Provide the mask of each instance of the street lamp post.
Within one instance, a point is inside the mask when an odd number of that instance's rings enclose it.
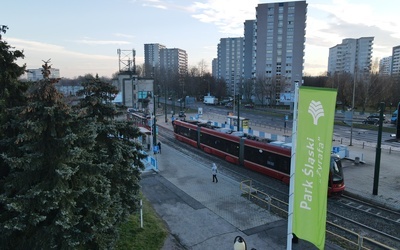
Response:
[[[352,102],[352,112],[351,110],[352,114],[351,121],[350,141],[349,146],[352,146],[352,139],[353,131],[354,115],[354,111],[355,99],[355,95],[356,79],[357,71],[355,70],[353,85],[353,89]]]
[[[154,146],[158,145],[157,144],[156,131],[156,97],[154,94],[153,99],[153,148],[154,150]]]
[[[165,82],[164,81],[165,86],[164,99],[164,106],[165,116],[165,120],[166,124],[168,122],[167,113],[167,95],[168,97],[167,92],[167,86]]]
[[[237,104],[238,102],[237,107],[237,131],[240,131],[240,111],[239,113],[240,108],[239,110],[240,105],[240,101],[239,94],[237,96]]]

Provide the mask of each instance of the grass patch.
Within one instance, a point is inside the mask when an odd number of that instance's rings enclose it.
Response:
[[[131,215],[129,219],[126,223],[122,224],[119,230],[120,232],[120,237],[117,244],[116,249],[122,250],[133,249],[160,250],[162,247],[166,238],[168,235],[168,231],[164,223],[152,207],[149,201],[142,196],[143,204],[143,228],[140,228],[140,215],[139,211],[136,213]]]

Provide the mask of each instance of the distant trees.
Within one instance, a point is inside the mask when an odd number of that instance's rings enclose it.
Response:
[[[83,98],[78,106],[70,106],[65,103],[62,95],[56,89],[54,85],[59,79],[49,79],[50,62],[45,62],[42,69],[44,80],[27,85],[16,80],[24,71],[24,67],[18,67],[14,62],[19,58],[23,58],[23,53],[19,51],[11,51],[11,47],[0,40],[1,93],[0,100],[1,109],[0,116],[2,120],[0,144],[1,149],[0,162],[1,171],[0,184],[0,249],[109,249],[113,247],[118,237],[118,226],[137,208],[141,163],[140,146],[133,139],[139,135],[138,129],[131,126],[125,121],[117,121],[118,110],[111,104],[117,90],[110,83],[104,82],[97,77],[88,78],[83,85]]]
[[[343,109],[352,107],[353,95],[354,93],[354,106],[358,111],[362,112],[372,108],[378,110],[380,102],[386,102],[386,107],[395,106],[400,100],[400,79],[395,76],[389,76],[379,75],[379,73],[369,73],[355,79],[353,75],[344,71],[343,73],[336,73],[327,77],[324,87],[333,88],[338,90],[337,101],[342,104]],[[305,81],[305,85],[309,82]],[[355,90],[353,94],[353,89]]]

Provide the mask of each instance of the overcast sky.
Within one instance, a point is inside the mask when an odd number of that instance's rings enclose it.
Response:
[[[169,48],[180,48],[188,52],[189,66],[197,66],[201,60],[205,60],[211,72],[211,60],[217,57],[217,45],[221,38],[234,37],[242,37],[244,33],[243,25],[245,20],[255,19],[255,8],[260,3],[282,2],[284,1],[228,0],[61,0],[56,1],[44,0],[7,0],[2,6],[0,25],[6,25],[10,28],[3,37],[11,46],[24,51],[25,57],[20,63],[25,63],[28,68],[40,68],[44,61],[51,59],[52,67],[60,69],[61,76],[71,78],[89,73],[110,77],[120,68],[117,49],[126,50],[136,49],[136,64],[143,64],[144,43],[160,43]],[[392,47],[400,45],[400,0],[308,0],[304,73],[310,75],[319,75],[327,71],[327,65],[329,49],[339,43],[345,38],[374,37],[373,60],[392,55]]]

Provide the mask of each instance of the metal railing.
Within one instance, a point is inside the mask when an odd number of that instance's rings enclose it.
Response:
[[[354,248],[359,250],[366,249],[364,250],[373,249],[364,245],[365,242],[369,242],[369,243],[382,249],[395,249],[384,244],[367,237],[363,237],[362,235],[334,223],[327,221],[327,225],[333,227],[337,230],[344,232],[346,237],[343,236],[328,230],[326,230],[326,234],[330,235],[331,241],[341,241]],[[260,202],[265,204],[260,207],[267,207],[268,212],[271,212],[271,208],[276,208],[279,212],[283,212],[287,217],[287,210],[283,209],[277,205],[272,204],[273,200],[287,206],[289,205],[285,202],[270,196],[266,193],[254,188],[252,184],[252,180],[245,180],[240,183],[240,188],[244,196],[251,200]]]

